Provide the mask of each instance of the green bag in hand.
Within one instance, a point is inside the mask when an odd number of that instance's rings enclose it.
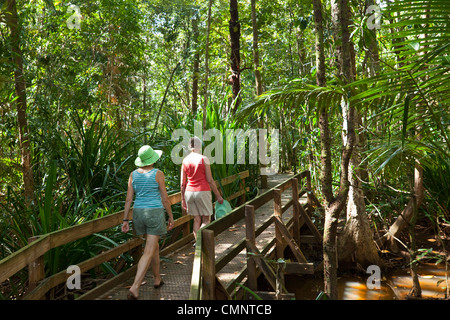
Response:
[[[218,219],[224,216],[230,212],[232,211],[231,205],[230,204],[227,200],[223,200],[223,204],[219,204],[217,200],[215,203],[215,218]]]

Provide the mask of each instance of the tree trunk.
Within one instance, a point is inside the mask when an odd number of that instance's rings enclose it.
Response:
[[[422,292],[418,276],[417,269],[418,263],[416,259],[417,255],[416,236],[415,232],[415,228],[418,216],[418,212],[416,204],[416,197],[414,189],[414,185],[411,191],[412,191],[413,195],[412,196],[412,215],[411,220],[409,223],[409,232],[411,245],[410,254],[410,272],[412,279],[412,286],[408,296],[418,297],[422,297]]]
[[[348,192],[348,165],[352,150],[354,133],[351,125],[349,129],[349,144],[345,146],[342,154],[341,171],[341,180],[338,196],[334,197],[332,189],[331,143],[331,134],[329,126],[328,113],[327,106],[319,111],[319,121],[321,145],[321,173],[320,177],[322,192],[325,204],[325,219],[323,245],[324,271],[324,292],[332,299],[338,299],[337,284],[337,252],[336,248],[337,240],[337,224],[339,215],[345,205]],[[313,0],[315,30],[316,70],[316,83],[320,86],[326,86],[325,69],[325,61],[323,43],[323,22],[322,5],[320,0]]]
[[[232,72],[230,80],[231,80],[233,100],[234,100],[234,106],[232,110],[233,114],[234,114],[239,106],[241,100],[239,96],[240,92],[240,24],[239,19],[238,4],[237,0],[230,0],[230,16],[229,27],[231,47],[231,72]]]
[[[350,164],[348,171],[350,184],[349,187],[349,196],[347,208],[347,222],[340,241],[338,262],[347,264],[356,262],[362,265],[378,264],[380,262],[370,226],[365,210],[364,196],[360,179],[361,175],[360,168],[361,159],[360,154],[359,136],[355,129],[361,123],[361,119],[356,109],[352,105],[342,104],[344,123],[343,127],[344,131],[343,134],[344,148],[348,147],[352,149]],[[342,79],[345,84],[355,80],[355,68],[354,49],[349,37],[350,8],[348,6],[347,0],[336,0],[331,2],[333,25],[333,31],[336,47],[338,66],[338,74]],[[350,141],[350,131],[354,132],[353,142]]]
[[[378,74],[380,69],[380,64],[378,48],[377,43],[377,39],[376,30],[375,28],[367,31],[371,34],[371,37],[369,37],[369,42],[368,44],[366,43],[367,48],[366,55],[368,57],[369,63],[369,74],[370,76],[374,76]],[[366,7],[363,12],[366,12],[366,8],[372,5],[376,4],[374,0],[366,0]]]
[[[34,201],[34,180],[31,165],[31,147],[29,135],[29,130],[27,120],[27,114],[26,83],[23,68],[23,58],[20,46],[20,30],[19,19],[15,0],[7,0],[7,7],[5,16],[6,22],[9,27],[11,34],[11,43],[13,62],[15,68],[14,72],[15,82],[15,91],[17,98],[16,102],[19,131],[19,145],[21,153],[21,162],[23,177],[25,204],[30,208]]]
[[[251,11],[252,19],[253,41],[253,54],[254,70],[256,86],[256,95],[258,96],[263,93],[262,86],[262,80],[260,70],[259,56],[258,39],[258,27],[256,17],[256,0],[251,0]]]
[[[257,96],[261,95],[263,91],[262,86],[262,79],[260,69],[259,57],[258,40],[258,28],[256,18],[256,0],[251,0],[252,29],[253,33],[253,56],[254,70],[256,86],[256,94]],[[260,175],[261,185],[261,189],[266,189],[268,185],[267,182],[267,175]],[[264,122],[262,118],[258,118],[258,128],[263,128]],[[261,168],[266,165],[260,164]]]
[[[374,264],[380,265],[380,261],[365,208],[364,194],[361,181],[365,175],[363,168],[361,168],[361,152],[363,151],[365,139],[358,133],[363,130],[361,116],[357,110],[354,110],[354,121],[353,126],[359,130],[355,130],[355,143],[353,150],[349,168],[349,178],[350,182],[348,203],[347,206],[347,221],[344,230],[340,236],[339,247],[339,263],[342,265],[353,265],[356,263],[364,267]],[[348,70],[341,70],[341,74],[349,81],[354,81],[356,77],[355,56],[353,45],[347,37],[348,33],[348,27],[342,32],[343,40],[340,55],[344,54],[343,50],[347,51],[344,46],[350,49],[349,52],[350,57],[343,57],[339,59],[341,68],[348,68]],[[350,12],[347,6],[347,12],[340,12],[340,18],[346,20],[347,26],[350,19]],[[344,144],[347,138],[346,136],[348,122],[344,121]],[[343,112],[344,120],[347,111],[344,105]],[[343,59],[350,61],[349,67]]]
[[[203,132],[207,131],[206,130],[207,107],[208,103],[209,96],[208,92],[209,70],[209,41],[211,22],[211,12],[212,4],[213,0],[209,0],[208,10],[207,25],[206,37],[205,48],[205,73],[204,92],[203,115],[202,124]]]
[[[348,106],[348,113],[343,116],[347,118],[347,143],[343,147],[341,162],[341,174],[338,194],[335,198],[332,193],[331,164],[331,137],[328,125],[328,113],[324,110],[320,110],[320,116],[319,123],[321,131],[321,142],[322,156],[321,154],[322,172],[321,176],[322,190],[325,201],[325,217],[323,251],[324,261],[324,289],[326,294],[332,299],[337,299],[337,270],[338,266],[337,245],[337,228],[339,215],[345,205],[349,189],[349,178],[348,174],[349,164],[355,142],[354,118],[355,112],[354,107]],[[333,24],[333,35],[335,40],[337,55],[339,76],[343,79],[344,83],[351,81],[351,62],[348,24],[349,26],[348,14],[349,10],[347,0],[332,0],[331,4]],[[319,6],[317,3],[314,7],[316,26],[319,21]],[[321,57],[320,52],[316,57],[316,61],[320,63]],[[316,48],[321,47],[317,45],[318,39],[316,37]]]
[[[313,0],[314,19],[315,29],[315,40],[316,62],[316,81],[317,85],[322,87],[326,86],[325,69],[325,60],[323,42],[324,42],[323,37],[323,20],[322,5],[321,0]]]
[[[364,170],[360,168],[361,160],[360,153],[363,147],[360,143],[360,134],[355,131],[355,143],[353,150],[349,168],[349,177],[350,183],[347,207],[347,220],[339,241],[339,265],[354,266],[356,263],[365,268],[373,264],[380,265],[381,261],[379,258],[376,244],[373,238],[373,234],[371,229],[365,207],[364,194],[361,181]],[[361,125],[361,117],[355,109],[355,125]]]
[[[381,240],[381,245],[385,245],[392,251],[396,252],[398,249],[395,239],[404,228],[408,226],[408,224],[413,216],[414,212],[414,207],[419,208],[422,203],[424,199],[423,172],[421,165],[416,161],[415,167],[414,178],[414,194],[409,201],[407,205],[397,219],[391,226],[388,232]]]
[[[200,55],[198,45],[199,47],[198,39],[199,35],[198,24],[198,19],[196,15],[192,20],[192,24],[195,50],[193,66],[193,72],[192,95],[192,111],[195,116],[197,114],[198,102],[198,91],[199,69],[199,65]]]

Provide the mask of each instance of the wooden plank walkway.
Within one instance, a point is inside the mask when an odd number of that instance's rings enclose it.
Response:
[[[195,249],[192,242],[172,253],[166,256],[161,257],[161,274],[165,282],[163,286],[158,289],[154,289],[153,284],[153,277],[150,268],[145,278],[145,284],[140,287],[140,300],[187,300],[189,297]],[[215,246],[216,262],[222,256],[226,254],[235,244],[245,238],[245,219],[243,219],[215,237]],[[245,249],[230,262],[221,270],[219,271],[217,275],[222,284],[226,286],[235,278],[237,273],[246,265],[246,251]],[[134,278],[134,273],[129,279],[121,283],[98,298],[100,300],[122,300],[127,299],[128,289],[131,285]],[[267,203],[255,211],[255,218],[256,226],[259,226],[274,213],[273,200]],[[275,231],[274,223],[273,225],[256,238],[258,250],[262,248],[273,238]],[[277,174],[279,175],[269,176],[268,183],[270,189],[293,176],[291,174]],[[283,215],[283,220],[287,221],[292,215],[292,206]],[[282,203],[283,205],[290,200],[289,194],[282,194]]]

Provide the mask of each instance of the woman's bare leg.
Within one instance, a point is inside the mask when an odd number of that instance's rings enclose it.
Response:
[[[211,216],[201,216],[202,221],[201,226],[202,227],[203,227],[209,224],[211,220]]]
[[[197,215],[194,215],[193,232],[195,240],[197,240],[197,232],[200,228],[202,223],[202,219],[201,216]]]
[[[157,241],[156,245],[156,249],[154,252],[151,262],[151,266],[154,277],[154,285],[159,285],[161,281],[160,270],[160,261],[159,248],[159,244]]]
[[[135,297],[139,297],[139,289],[152,260],[154,260],[154,255],[157,254],[158,256],[158,263],[159,261],[159,251],[158,253],[159,246],[158,242],[159,240],[159,236],[151,235],[146,235],[146,243],[143,254],[139,261],[136,274],[135,279],[133,284],[129,290]],[[159,274],[159,262],[158,264],[158,276]]]

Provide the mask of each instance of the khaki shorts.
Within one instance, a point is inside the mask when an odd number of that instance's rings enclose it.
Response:
[[[187,213],[190,215],[211,216],[213,212],[212,199],[211,191],[185,191],[185,197],[187,208]]]

